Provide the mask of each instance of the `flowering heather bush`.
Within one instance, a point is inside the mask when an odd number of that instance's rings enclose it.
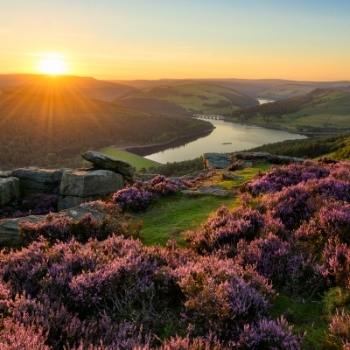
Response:
[[[310,259],[306,257],[295,249],[290,243],[282,240],[273,234],[269,234],[266,238],[259,238],[249,243],[243,239],[238,243],[237,250],[237,255],[234,262],[243,266],[254,266],[258,273],[272,281],[274,286],[301,294],[314,292],[321,288],[323,282],[320,274]]]
[[[266,279],[260,276],[253,270],[246,270],[234,264],[233,260],[223,260],[213,256],[211,257],[204,257],[199,260],[178,268],[175,273],[179,281],[180,287],[185,296],[185,306],[188,318],[196,333],[201,334],[208,332],[212,332],[222,338],[227,339],[231,339],[238,335],[244,324],[248,323],[260,318],[266,314],[269,304],[269,299],[272,295],[272,290]]]
[[[90,241],[84,245],[73,241],[52,246],[45,240],[39,241],[17,252],[8,253],[2,252],[0,258],[0,278],[8,287],[8,293],[5,287],[3,293],[10,303],[6,305],[7,311],[15,321],[27,326],[40,327],[47,336],[46,343],[60,350],[64,345],[75,346],[81,341],[85,344],[103,344],[107,346],[121,345],[120,332],[130,329],[129,322],[135,323],[135,327],[142,327],[145,333],[140,332],[140,337],[147,337],[147,332],[158,329],[159,325],[171,316],[171,308],[177,309],[180,305],[181,292],[165,263],[166,258],[161,259],[136,241],[124,239],[120,237],[113,236],[104,241]],[[122,342],[135,340],[137,333],[134,328]],[[133,348],[126,345],[125,349]]]
[[[337,348],[341,348],[344,350],[350,349],[350,315],[343,310],[336,313],[332,318],[329,327],[330,334],[328,339],[330,344]]]
[[[281,191],[271,195],[266,195],[264,198],[264,203],[270,211],[273,218],[281,220],[281,221],[286,228],[290,230],[297,228],[303,221],[311,217],[315,210],[315,206],[312,200],[309,191],[300,184],[299,185],[288,187]]]
[[[156,197],[166,196],[177,193],[181,189],[190,185],[186,182],[178,179],[177,180],[173,180],[160,175],[147,182],[139,182],[130,187],[120,190],[113,195],[113,202],[119,205],[123,210],[140,211],[145,210]]]
[[[156,195],[163,196],[174,194],[180,190],[189,186],[189,184],[179,179],[171,179],[164,177],[166,176],[159,175],[154,178],[148,182],[144,183],[145,188],[150,192]]]
[[[254,325],[246,325],[240,337],[237,348],[240,349],[252,350],[265,349],[296,350],[301,349],[301,338],[293,335],[292,328],[285,319],[282,318],[276,321],[264,319],[260,320]]]
[[[113,201],[120,206],[123,210],[140,211],[144,210],[148,207],[151,202],[153,198],[152,194],[148,191],[136,186],[131,186],[133,187],[128,187],[124,189],[120,190],[113,195]]]
[[[77,221],[63,214],[59,214],[57,215],[48,215],[44,220],[37,223],[27,222],[20,223],[20,233],[23,244],[27,244],[37,239],[42,236],[52,242],[57,241],[68,241],[74,237],[81,242],[85,242],[91,238],[104,239],[116,229],[122,228],[111,225],[112,223],[107,220],[100,222],[93,218],[91,214],[86,214],[84,217]],[[114,232],[123,233],[116,231]]]
[[[321,267],[322,274],[329,279],[331,283],[339,286],[348,286],[350,274],[350,250],[349,246],[343,243],[340,243],[338,239],[329,239],[323,251],[322,258],[323,263]]]
[[[247,185],[247,188],[252,194],[257,195],[263,193],[269,193],[281,191],[284,187],[288,187],[303,182],[313,179],[318,179],[326,177],[330,174],[330,171],[323,166],[308,162],[310,163],[298,164],[292,164],[287,166],[276,168],[254,180]]]
[[[297,238],[310,243],[310,249],[323,249],[324,246],[328,239],[338,237],[340,241],[350,244],[350,205],[342,202],[331,202],[320,209],[318,213],[308,222],[304,223],[296,232],[296,236]]]
[[[42,331],[35,328],[36,327],[25,326],[19,323],[14,322],[10,319],[5,319],[1,321],[0,341],[0,346],[1,350],[41,350],[49,350],[49,347],[45,343],[46,338]]]
[[[256,210],[242,207],[232,211],[225,207],[222,207],[212,216],[207,221],[199,230],[187,233],[187,237],[192,247],[201,252],[210,252],[227,247],[234,252],[237,244],[240,239],[252,240],[259,235],[264,225],[264,220],[262,215]]]
[[[214,338],[212,339],[208,339],[201,337],[192,338],[188,336],[184,338],[178,337],[171,338],[163,343],[163,345],[156,349],[161,350],[227,350],[236,346],[232,343],[231,345],[230,343],[224,346],[221,342]],[[144,350],[149,350],[145,348]]]

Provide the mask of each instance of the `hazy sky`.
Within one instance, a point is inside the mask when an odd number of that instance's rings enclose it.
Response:
[[[72,74],[91,75],[102,78],[128,79],[145,78],[227,77],[250,78],[282,78],[319,80],[350,79],[350,0],[152,0],[0,0],[0,73],[36,72],[41,53],[58,51],[64,55]]]

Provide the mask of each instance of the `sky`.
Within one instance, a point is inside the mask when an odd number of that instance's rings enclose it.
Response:
[[[105,79],[214,78],[279,78],[299,80],[350,80],[350,0],[344,0],[150,0],[0,0],[0,73],[36,73],[45,53],[58,53],[64,58],[69,74],[94,76]]]

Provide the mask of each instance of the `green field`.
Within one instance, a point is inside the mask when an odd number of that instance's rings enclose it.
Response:
[[[207,218],[209,214],[223,205],[233,207],[239,204],[238,199],[234,197],[222,198],[207,196],[197,198],[193,198],[183,195],[177,195],[177,196],[161,199],[145,212],[137,215],[135,215],[135,219],[143,221],[143,227],[141,231],[141,238],[144,243],[149,245],[158,244],[163,245],[170,239],[174,239],[181,244],[184,244],[183,235],[184,231],[190,230],[196,228]],[[210,184],[219,186],[225,189],[230,190],[244,183],[252,178],[261,171],[267,170],[270,166],[266,164],[262,164],[253,168],[247,168],[234,173],[238,176],[237,180],[221,180],[220,176],[212,179]]]
[[[134,167],[138,170],[146,169],[156,167],[160,164],[156,162],[137,155],[111,146],[112,147],[107,147],[100,150],[100,152],[104,154],[115,158],[124,161],[128,163]]]

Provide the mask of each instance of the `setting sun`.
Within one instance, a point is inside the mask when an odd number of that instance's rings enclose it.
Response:
[[[68,72],[68,68],[65,59],[62,55],[54,53],[44,55],[39,62],[38,69],[40,73],[53,76],[66,74]]]

